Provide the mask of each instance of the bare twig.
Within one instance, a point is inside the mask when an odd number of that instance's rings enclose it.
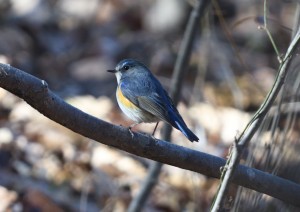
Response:
[[[296,1],[297,6],[296,4],[295,18],[293,27],[292,34],[291,38],[293,39],[299,28],[300,24],[300,2],[298,1]]]
[[[273,38],[270,31],[269,30],[267,26],[267,0],[264,0],[264,24],[263,28],[266,32],[268,36],[273,48],[277,55],[277,60],[278,58],[279,63],[282,63],[282,59],[277,47]]]
[[[182,84],[186,70],[190,57],[192,49],[192,45],[194,41],[196,34],[200,18],[203,16],[205,10],[209,4],[209,1],[207,0],[202,1],[198,0],[190,16],[188,23],[177,58],[173,73],[170,94],[171,99],[176,107],[180,97],[180,93],[182,86]],[[128,209],[128,212],[136,212],[140,211],[151,192],[153,188],[156,184],[163,164],[158,162],[154,162],[152,163],[145,181],[144,182],[141,189],[137,195],[132,201]],[[168,141],[170,140],[172,128],[169,125],[165,124],[163,128],[162,138]]]
[[[162,167],[162,163],[154,161],[151,165],[148,172],[147,176],[144,182],[141,187],[141,188],[136,197],[135,196],[128,208],[128,212],[141,211],[153,188],[156,184]]]
[[[270,109],[278,94],[281,88],[284,83],[285,77],[287,73],[289,64],[290,64],[291,58],[300,38],[300,31],[299,29],[291,43],[280,65],[277,77],[271,90],[264,101],[259,109],[255,114],[242,133],[237,139],[237,146],[236,151],[232,151],[229,158],[227,162],[223,174],[222,172],[221,182],[218,193],[216,197],[212,207],[212,211],[218,211],[222,207],[222,203],[224,200],[228,186],[229,186],[231,179],[238,164],[243,150],[248,144],[253,136],[260,126],[265,116]]]

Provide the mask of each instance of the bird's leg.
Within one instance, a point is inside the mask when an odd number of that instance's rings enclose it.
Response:
[[[154,130],[152,134],[152,138],[155,139],[156,139],[154,136],[155,133],[159,123],[159,121],[158,121],[155,126]]]
[[[131,129],[140,123],[134,123],[132,124],[128,127],[128,129],[132,137],[133,139],[134,137],[134,135],[132,130]]]

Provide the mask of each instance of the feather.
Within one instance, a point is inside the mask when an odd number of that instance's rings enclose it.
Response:
[[[139,107],[156,116],[160,119],[164,121],[169,122],[166,116],[166,111],[163,105],[159,103],[161,102],[151,96],[141,96],[137,98],[138,100]],[[158,96],[157,98],[159,98]]]

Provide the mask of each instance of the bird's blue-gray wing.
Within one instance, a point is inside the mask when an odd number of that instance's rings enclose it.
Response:
[[[138,99],[139,107],[158,117],[158,118],[167,122],[169,122],[168,116],[167,115],[167,111],[161,99],[156,92],[154,94],[147,96],[142,96],[138,97]]]
[[[128,99],[134,104],[140,108],[158,117],[158,118],[167,122],[169,122],[167,109],[165,104],[167,103],[163,100],[164,96],[162,97],[159,93],[160,91],[165,92],[162,87],[158,89],[155,84],[151,83],[149,83],[146,81],[135,83],[131,81],[130,83],[126,83],[126,81],[124,81],[120,83],[120,84],[123,95]]]

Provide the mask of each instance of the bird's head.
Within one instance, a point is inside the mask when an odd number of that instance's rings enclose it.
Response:
[[[143,64],[140,62],[133,59],[125,59],[121,61],[120,61],[115,68],[116,69],[110,70],[106,70],[111,73],[115,73],[118,83],[119,85],[120,80],[125,77],[137,76],[136,75],[136,74],[145,73],[145,72],[149,72],[148,68]]]

